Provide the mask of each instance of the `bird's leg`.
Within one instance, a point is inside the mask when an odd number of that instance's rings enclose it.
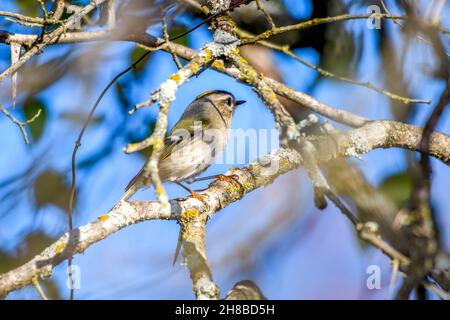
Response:
[[[193,182],[197,181],[201,181],[208,180],[216,179],[220,181],[224,181],[234,185],[238,187],[242,190],[244,189],[241,183],[238,181],[239,177],[238,175],[229,175],[229,176],[222,174],[218,174],[216,175],[198,178],[194,179]]]
[[[209,208],[209,206],[205,199],[208,196],[200,194],[193,190],[187,187],[180,182],[175,180],[174,182],[181,187],[190,193],[190,197],[194,198],[200,201],[208,208]]]

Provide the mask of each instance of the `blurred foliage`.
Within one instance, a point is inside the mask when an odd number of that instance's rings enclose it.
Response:
[[[40,231],[35,231],[28,234],[17,249],[13,252],[8,252],[0,250],[0,274],[6,272],[23,264],[29,261],[56,240],[56,238],[47,235]],[[53,280],[50,278],[40,282],[42,283],[45,289],[47,296],[52,299],[61,299],[58,288]]]
[[[53,205],[61,209],[66,212],[68,212],[70,195],[70,185],[67,183],[66,178],[59,173],[55,171],[48,170],[41,173],[37,178],[35,182],[34,188],[35,204],[37,208],[42,207],[46,205]]]
[[[169,37],[170,38],[176,37],[176,36],[180,35],[188,30],[189,29],[185,26],[177,23],[174,23],[170,25],[168,29]],[[189,45],[188,40],[188,35],[186,35],[182,37],[174,40],[174,42],[182,45],[187,46]]]
[[[29,130],[34,141],[36,141],[40,139],[44,131],[45,126],[47,121],[47,108],[43,102],[39,100],[31,99],[26,100],[23,107],[24,116],[26,119],[30,119],[34,116],[41,110],[40,115],[32,122],[27,126],[28,130]]]
[[[397,206],[401,207],[408,203],[411,199],[412,194],[413,190],[413,177],[410,171],[405,171],[386,177],[382,182],[379,187],[380,191],[386,196],[394,202]]]
[[[122,82],[119,80],[114,86],[118,100],[118,102],[124,111],[127,112],[129,108],[129,98],[127,94],[127,88],[128,90],[127,82]]]
[[[154,130],[155,128],[156,122],[156,118],[152,117],[146,117],[143,122],[142,126],[143,130],[139,130],[139,132],[133,131],[131,131],[128,137],[129,144],[130,143],[135,143],[143,140],[147,137],[149,137]],[[152,149],[151,145],[150,147],[139,151],[137,152],[147,158],[151,155]]]
[[[61,48],[63,53],[47,61],[42,62],[38,60],[32,60],[28,63],[24,65],[19,73],[19,78],[18,93],[21,94],[26,95],[26,99],[38,94],[47,89],[58,81],[69,74],[71,70],[70,67],[72,62],[70,51],[67,51]]]
[[[35,16],[39,14],[40,8],[38,1],[32,0],[16,0],[16,2],[20,12],[26,15],[31,16]]]

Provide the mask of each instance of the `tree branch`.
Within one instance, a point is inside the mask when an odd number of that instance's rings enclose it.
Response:
[[[307,108],[337,122],[345,124],[353,127],[357,127],[361,126],[369,120],[345,110],[331,107],[304,93],[298,91],[280,82],[266,76],[262,76],[267,85],[278,95],[297,103],[303,107]],[[165,41],[164,40],[148,34],[122,34],[110,31],[98,31],[96,32],[86,32],[68,33],[55,40],[51,43],[72,43],[90,41],[104,41],[108,40],[125,41],[130,41],[134,42],[148,50],[153,50]],[[187,60],[191,60],[197,57],[199,53],[191,48],[173,42],[169,44],[164,44],[160,46],[161,50],[169,52],[171,51],[180,57]],[[0,41],[8,44],[13,43],[29,44],[36,40],[37,36],[32,35],[12,34],[3,32]],[[226,66],[218,60],[211,65],[213,69],[226,74],[246,84],[246,80],[237,68]]]
[[[10,66],[10,67],[0,74],[0,82],[6,79],[9,75],[13,74],[27,61],[37,54],[40,53],[45,46],[54,41],[60,36],[68,29],[77,23],[81,18],[89,13],[93,10],[99,5],[108,0],[93,0],[78,12],[74,14],[65,21],[61,26],[57,28],[53,31],[46,35],[42,37],[42,41],[38,42],[26,52],[17,62]]]
[[[295,150],[281,148],[240,169],[235,168],[229,171],[226,175],[236,175],[243,189],[231,187],[226,181],[215,182],[201,194],[206,196],[208,206],[193,198],[171,200],[171,213],[169,217],[165,218],[161,215],[160,204],[156,202],[144,202],[134,201],[130,203],[121,201],[105,215],[99,217],[99,220],[78,228],[66,233],[50,246],[24,265],[0,276],[0,296],[4,296],[11,291],[28,286],[32,281],[33,277],[37,275],[42,278],[50,276],[53,268],[57,265],[75,254],[83,252],[93,244],[126,227],[143,221],[161,219],[177,220],[188,217],[195,218],[202,217],[209,218],[217,212],[232,203],[240,199],[246,194],[260,187],[270,184],[277,177],[300,166],[303,162],[300,156]],[[422,130],[416,127],[392,121],[373,121],[360,128],[340,133],[336,139],[338,153],[330,152],[330,141],[324,137],[311,137],[317,150],[319,162],[327,161],[339,155],[348,155],[348,148],[355,148],[356,152],[361,151],[368,152],[376,148],[402,147],[411,150],[419,151]],[[432,132],[429,150],[431,154],[450,166],[450,137],[438,132]],[[360,145],[366,146],[363,150],[359,149]],[[392,130],[396,134],[391,138]],[[205,292],[199,289],[198,293]]]

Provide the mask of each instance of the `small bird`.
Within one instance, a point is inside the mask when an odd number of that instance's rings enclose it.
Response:
[[[249,280],[242,280],[234,285],[232,289],[226,294],[225,300],[267,300],[267,299],[259,287],[253,281]]]
[[[165,140],[165,144],[160,156],[158,167],[161,181],[168,181],[176,183],[191,193],[195,197],[199,196],[195,192],[181,184],[182,180],[192,184],[196,177],[207,169],[226,147],[228,136],[228,130],[231,126],[232,117],[236,107],[247,101],[241,100],[236,100],[233,94],[222,90],[211,90],[203,93],[196,97],[188,106]],[[151,177],[144,174],[145,165],[126,187],[122,200],[127,200],[136,193],[139,189],[152,186]]]

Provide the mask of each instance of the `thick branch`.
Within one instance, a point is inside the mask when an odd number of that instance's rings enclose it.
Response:
[[[435,131],[430,135],[430,139],[429,150],[421,144],[422,132],[423,130],[417,127],[399,122],[385,120],[387,121],[372,121],[361,127],[340,135],[338,144],[344,152],[343,155],[350,156],[354,151],[358,154],[366,153],[372,150],[380,148],[390,148],[394,147],[406,149],[413,151],[424,152],[440,160],[445,164],[450,165],[450,137],[442,133]]]
[[[4,296],[14,290],[22,288],[30,284],[35,276],[43,278],[50,276],[54,267],[75,254],[84,252],[87,248],[125,227],[147,220],[162,219],[160,204],[156,202],[144,202],[134,201],[130,203],[121,201],[105,215],[100,216],[97,221],[72,230],[70,233],[66,233],[55,242],[30,261],[20,267],[0,276],[0,297]],[[217,182],[202,193],[208,200],[207,208],[202,202],[192,198],[171,200],[171,214],[167,219],[172,220],[191,217],[208,217],[235,201],[239,200],[242,196],[260,187],[271,183],[276,177],[296,168],[301,164],[301,159],[294,150],[279,149],[262,158],[260,162],[266,164],[270,162],[279,164],[278,170],[269,171],[257,161],[252,163],[241,169],[232,169],[230,174],[237,175],[242,186],[242,190],[231,187],[225,182]]]
[[[145,220],[161,219],[159,202],[133,202],[129,203],[121,201],[108,214],[100,217],[98,221],[91,223],[65,234],[53,244],[27,263],[18,268],[0,276],[0,296],[6,295],[10,291],[22,288],[31,283],[34,276],[46,277],[50,275],[53,268],[71,256],[82,252],[95,243],[129,225],[138,223]],[[215,182],[206,190],[202,194],[206,196],[208,207],[194,198],[171,200],[171,214],[167,219],[175,220],[181,217],[209,217],[246,194],[262,186],[268,185],[277,177],[302,165],[302,159],[296,151],[289,149],[279,149],[240,169],[233,169],[227,174],[238,176],[243,189],[236,188],[225,182]],[[338,153],[331,151],[329,139],[311,137],[317,150],[319,161],[327,161],[339,155],[349,155],[349,148],[357,154],[364,153],[377,148],[399,147],[416,151],[420,150],[420,138],[423,131],[416,127],[392,121],[373,121],[360,128],[343,133],[339,133],[336,140]],[[429,149],[431,155],[450,165],[450,137],[438,132],[433,132]]]
[[[205,300],[218,299],[220,295],[219,287],[214,283],[212,273],[206,255],[206,230],[207,216],[194,211],[195,212],[185,212],[180,218],[180,223],[182,227],[182,230],[180,234],[183,245],[183,257],[188,268],[193,285],[193,290],[198,300]]]

